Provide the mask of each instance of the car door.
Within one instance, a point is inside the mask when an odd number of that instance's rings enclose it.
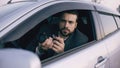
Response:
[[[109,14],[99,13],[100,17],[102,21],[104,31],[105,37],[106,40],[107,38],[106,43],[106,45],[109,52],[110,66],[110,68],[120,68],[120,63],[119,65],[120,61],[120,57],[119,59],[120,53],[120,39],[119,41],[120,35],[119,37],[120,33],[120,30],[119,30],[116,22],[113,16],[114,14],[113,15]],[[119,19],[118,17],[117,22]],[[108,24],[109,22],[109,26]]]
[[[61,12],[67,10],[78,10],[84,12],[82,13],[86,12],[88,13],[88,17],[84,17],[84,13],[82,19],[87,28],[87,30],[83,29],[82,28],[83,33],[85,31],[89,37],[90,38],[92,38],[92,40],[91,40],[87,43],[78,47],[72,49],[63,53],[59,54],[49,58],[42,61],[42,64],[43,68],[109,68],[109,59],[108,54],[105,43],[107,42],[103,40],[102,39],[102,38],[100,26],[96,17],[95,13],[94,8],[91,4],[79,2],[73,2],[65,1],[67,2],[61,1],[57,1],[55,2],[51,2],[38,7],[28,13],[16,21],[17,22],[22,22],[19,26],[14,29],[16,32],[16,33],[12,32],[6,36],[7,38],[4,37],[4,42],[16,40],[20,40],[18,39],[25,36],[29,36],[24,34],[26,34],[26,33],[38,25],[38,24],[52,15],[57,14],[55,13]],[[19,33],[20,30],[21,33],[18,35],[17,36],[17,32]],[[87,31],[88,29],[90,31]],[[21,27],[22,26],[24,27]]]
[[[90,11],[88,11],[93,13],[91,13],[92,15],[94,20],[91,22],[95,22],[90,24],[94,24],[94,26],[93,25],[89,25],[87,26],[92,26],[95,27],[91,30],[89,31],[92,32],[93,32],[96,37],[96,38],[88,43],[84,44],[83,47],[81,47],[75,48],[62,54],[58,55],[52,57],[42,61],[43,68],[62,68],[60,67],[65,68],[109,68],[109,60],[108,53],[106,48],[105,41],[100,38],[102,36],[100,32],[101,32],[100,25],[99,25],[95,15],[95,12]],[[82,3],[69,2],[63,3],[65,2],[57,4],[56,4],[49,7],[48,6],[49,10],[49,11],[53,11],[52,13],[54,14],[61,11],[69,10],[73,10],[77,9],[80,10],[94,10],[93,6],[92,9],[91,7],[90,9],[91,5],[84,3],[86,4]],[[58,7],[62,9],[57,9]],[[43,10],[48,10],[47,8]],[[96,30],[95,31],[95,32],[92,31]],[[54,7],[56,6],[57,8]],[[72,8],[71,6],[72,4]],[[68,7],[65,7],[66,6]]]
[[[109,58],[105,43],[106,43],[105,40],[101,40],[100,37],[102,35],[99,35],[100,33],[100,31],[98,23],[96,17],[95,12],[89,11],[87,13],[91,12],[93,18],[89,18],[91,19],[88,21],[83,15],[84,21],[85,19],[87,20],[86,24],[87,22],[88,26],[92,26],[91,25],[93,26],[91,30],[86,28],[88,31],[86,32],[91,33],[92,31],[95,36],[96,36],[96,40],[95,38],[89,42],[81,46],[68,51],[64,53],[50,58],[42,61],[43,65],[43,68],[62,68],[60,67],[65,68],[109,68]],[[91,23],[90,20],[91,20],[94,19],[94,24],[93,21]],[[92,37],[95,37],[91,35],[89,35]],[[85,29],[82,30],[85,31]],[[93,31],[96,30],[95,32]],[[97,35],[94,34],[99,34]]]

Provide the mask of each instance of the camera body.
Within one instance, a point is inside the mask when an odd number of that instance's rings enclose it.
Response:
[[[46,39],[50,37],[54,39],[55,35],[51,34],[41,33],[38,40],[40,43],[43,43]]]

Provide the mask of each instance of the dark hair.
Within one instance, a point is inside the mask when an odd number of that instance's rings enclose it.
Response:
[[[61,12],[61,16],[63,16],[64,13],[67,13],[74,14],[78,16],[78,12],[75,10],[69,10]]]
[[[77,18],[79,14],[78,11],[74,10],[66,10],[68,11],[64,11],[60,13],[60,18],[66,13],[73,14],[77,16]],[[76,19],[76,21],[77,21],[77,20]]]

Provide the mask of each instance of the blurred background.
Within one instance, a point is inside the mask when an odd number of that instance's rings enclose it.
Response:
[[[116,11],[120,12],[120,0],[83,0],[85,1],[89,1],[93,2],[104,5],[105,6]],[[3,4],[7,4],[8,1],[11,1],[9,0],[0,0],[0,6],[5,5]],[[13,0],[16,1],[24,1],[22,0]]]

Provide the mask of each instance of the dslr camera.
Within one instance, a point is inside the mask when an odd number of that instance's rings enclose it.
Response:
[[[52,37],[54,40],[55,35],[43,33],[41,33],[38,40],[40,43],[43,43],[47,38]]]

